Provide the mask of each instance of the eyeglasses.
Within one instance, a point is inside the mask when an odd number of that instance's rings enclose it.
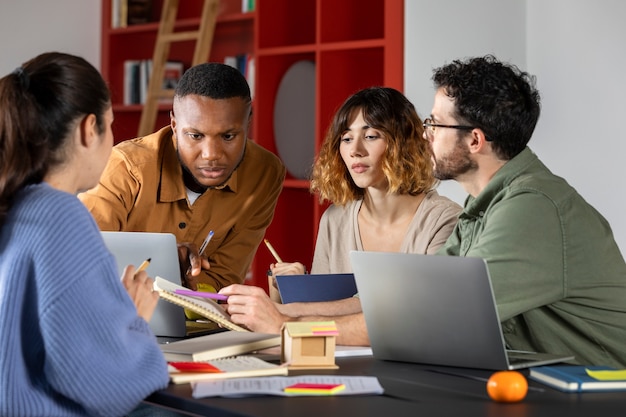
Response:
[[[435,133],[436,128],[448,128],[462,130],[471,130],[475,128],[474,126],[460,125],[450,125],[433,123],[433,120],[430,118],[426,118],[423,123],[423,126],[427,135],[431,135]]]

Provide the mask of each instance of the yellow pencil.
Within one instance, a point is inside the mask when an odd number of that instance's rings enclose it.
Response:
[[[149,265],[151,261],[151,258],[149,258],[144,261],[143,262],[137,269],[135,273],[136,274],[146,269]]]
[[[282,260],[276,251],[267,239],[264,239],[264,242],[274,257],[277,262],[281,263],[283,262]]]

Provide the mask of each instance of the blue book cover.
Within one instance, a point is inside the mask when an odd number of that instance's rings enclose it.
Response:
[[[571,392],[602,391],[607,391],[626,390],[626,379],[611,380],[599,379],[594,378],[588,375],[586,370],[596,371],[601,370],[617,370],[614,368],[603,366],[588,366],[566,365],[554,365],[530,368],[529,378],[562,391]]]
[[[353,274],[347,273],[345,274],[313,274],[276,276],[277,285],[283,303],[302,302],[332,301],[352,297],[357,293],[356,285]]]

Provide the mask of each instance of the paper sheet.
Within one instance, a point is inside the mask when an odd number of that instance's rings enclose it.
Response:
[[[289,396],[299,396],[312,394],[290,393],[285,392],[283,388],[297,383],[320,384],[344,384],[346,388],[333,395],[361,395],[366,394],[379,395],[384,392],[376,377],[350,376],[324,375],[301,375],[303,376],[280,377],[241,378],[226,380],[197,382],[192,384],[192,397],[199,398],[219,396],[228,397],[240,397],[262,395]]]

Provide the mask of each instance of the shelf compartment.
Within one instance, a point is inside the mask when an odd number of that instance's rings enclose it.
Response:
[[[284,262],[301,262],[309,269],[313,260],[314,242],[317,226],[313,229],[311,220],[314,215],[314,207],[317,198],[306,189],[300,189],[284,188],[279,198],[272,223],[267,230],[265,236],[274,247]],[[250,283],[267,289],[267,282],[266,273],[270,264],[277,262],[262,242],[256,253],[253,268],[253,277]]]
[[[359,40],[383,38],[385,31],[385,25],[381,22],[385,22],[385,0],[372,0],[365,2],[361,0],[319,0],[320,4],[320,17],[319,21],[320,43],[324,43]]]
[[[256,93],[254,107],[255,128],[254,135],[254,139],[262,146],[274,153],[278,154],[276,144],[274,130],[274,109],[276,101],[276,97],[281,80],[289,68],[296,62],[303,60],[315,61],[315,53],[308,52],[281,55],[257,55],[257,63],[256,76],[258,80],[264,80],[256,83]],[[287,178],[293,179],[288,172]]]
[[[320,52],[320,60],[318,66],[318,72],[319,80],[318,125],[321,129],[320,138],[316,152],[319,151],[319,145],[323,139],[335,112],[349,96],[361,89],[372,86],[384,85],[384,47],[325,51]]]
[[[256,11],[258,19],[259,30],[257,40],[257,48],[260,49],[273,47],[312,44],[316,43],[316,0],[268,0],[257,2]]]
[[[137,137],[137,119],[140,118],[142,106],[138,105],[125,106],[121,105],[113,105],[114,119],[112,127],[114,134],[114,141],[116,144],[122,141]],[[158,113],[155,127],[155,131],[169,124],[170,123],[169,112],[172,106],[161,106]]]

